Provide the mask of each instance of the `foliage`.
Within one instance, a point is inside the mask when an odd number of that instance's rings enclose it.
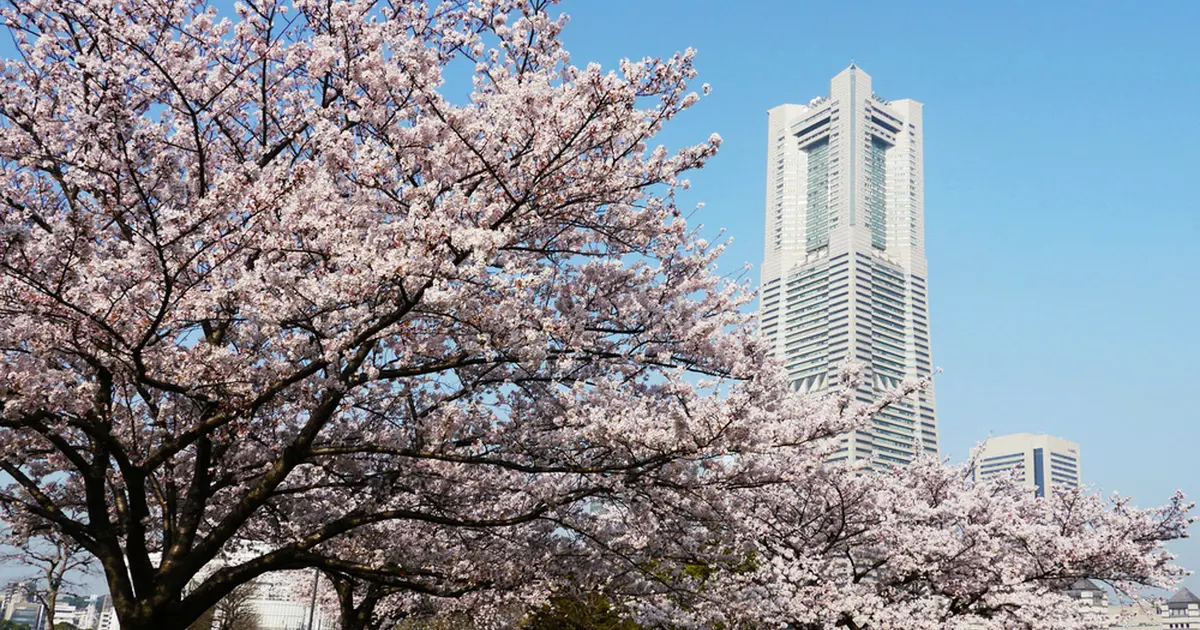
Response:
[[[460,594],[496,587],[532,554],[553,553],[555,521],[591,520],[587,507],[598,498],[617,500],[653,482],[699,483],[688,462],[726,452],[742,434],[726,432],[730,419],[783,394],[752,381],[759,346],[743,332],[745,293],[708,273],[719,249],[698,241],[673,205],[671,191],[715,152],[718,138],[672,153],[645,145],[666,121],[691,105],[692,54],[623,65],[619,74],[569,66],[556,36],[564,23],[543,12],[544,3],[491,0],[476,3],[258,2],[243,7],[235,24],[221,21],[203,4],[178,0],[141,3],[16,2],[3,11],[22,55],[5,66],[0,108],[0,181],[5,203],[0,265],[3,424],[1,469],[13,478],[0,501],[66,531],[101,560],[123,628],[182,628],[238,586],[264,572],[313,566],[386,580],[413,592]],[[357,531],[367,540],[384,532],[406,556],[384,576],[341,540]],[[466,61],[479,82],[469,103],[455,105],[439,92],[448,64]],[[205,567],[245,539],[266,542],[270,551],[216,570],[189,586]],[[748,380],[741,395],[717,400],[688,380],[691,374]],[[439,550],[477,549],[466,564]]]
[[[617,609],[609,598],[597,593],[590,593],[585,595],[571,596],[560,595],[552,597],[546,605],[534,613],[523,625],[524,630],[639,630],[643,627],[636,623],[626,614]]]
[[[471,622],[471,618],[468,614],[460,613],[441,615],[428,618],[417,618],[405,620],[400,622],[387,630],[473,630],[479,626]]]
[[[956,628],[982,630],[1009,628],[1093,628],[1105,611],[1087,611],[1063,592],[1082,576],[1109,583],[1119,593],[1136,599],[1143,584],[1172,583],[1184,574],[1162,549],[1162,541],[1186,536],[1192,507],[1179,492],[1161,509],[1134,509],[1127,497],[1101,497],[1081,489],[1060,490],[1045,498],[1006,482],[977,485],[970,482],[969,466],[950,467],[925,459],[886,475],[864,475],[825,466],[818,475],[806,475],[807,486],[777,484],[746,496],[745,547],[754,550],[754,560],[705,576],[683,608],[668,600],[658,619],[720,621],[731,623],[783,624],[795,628]]]

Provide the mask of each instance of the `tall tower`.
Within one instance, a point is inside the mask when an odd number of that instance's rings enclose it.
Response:
[[[865,364],[865,382],[857,397],[864,402],[910,378],[932,374],[924,248],[922,104],[912,100],[885,101],[872,91],[871,77],[853,64],[831,79],[830,97],[819,97],[804,105],[783,104],[769,110],[766,195],[766,242],[760,305],[761,332],[785,363],[795,389],[817,392],[835,382],[841,365],[849,360]],[[847,436],[835,459],[866,459],[881,468],[908,463],[920,453],[938,454],[934,391],[932,387],[883,411],[865,428]]]

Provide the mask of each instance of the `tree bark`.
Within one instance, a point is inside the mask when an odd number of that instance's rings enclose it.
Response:
[[[56,611],[56,600],[59,589],[57,585],[51,583],[46,592],[46,598],[44,603],[47,612],[44,627],[45,630],[54,630]]]

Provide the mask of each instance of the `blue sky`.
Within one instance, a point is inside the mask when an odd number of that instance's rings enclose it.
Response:
[[[1200,2],[1054,2],[797,2],[766,0],[740,5],[712,0],[605,0],[562,4],[573,19],[564,36],[577,64],[595,60],[610,66],[622,57],[663,56],[690,46],[698,49],[699,82],[710,82],[714,91],[663,136],[669,145],[701,140],[714,130],[725,138],[720,154],[693,181],[686,202],[705,201],[699,217],[708,226],[723,226],[734,239],[721,264],[729,271],[762,261],[766,110],[782,102],[802,103],[828,92],[828,79],[853,61],[872,76],[875,90],[886,99],[912,98],[924,103],[927,244],[934,362],[945,370],[936,382],[942,454],[958,462],[988,433],[1046,432],[1079,442],[1085,481],[1108,493],[1118,489],[1146,507],[1160,503],[1178,488],[1200,497],[1200,411],[1195,403],[1200,387],[1200,159]],[[1200,542],[1174,544],[1184,565],[1200,570]]]
[[[709,0],[569,0],[560,7],[574,17],[564,36],[577,64],[598,61],[611,68],[621,57],[664,56],[690,46],[698,49],[699,82],[711,83],[714,93],[673,124],[662,139],[670,145],[701,141],[715,130],[726,141],[709,168],[694,175],[685,203],[706,202],[699,219],[735,238],[721,265],[730,272],[762,260],[766,109],[827,94],[829,78],[853,61],[873,77],[876,91],[886,99],[911,98],[924,102],[927,245],[935,363],[945,369],[937,384],[942,454],[958,462],[987,433],[1048,432],[1081,443],[1084,479],[1100,489],[1132,494],[1143,507],[1159,503],[1178,487],[1200,497],[1200,411],[1195,402],[1200,386],[1200,192],[1200,36],[1200,2],[1120,2],[804,2],[768,0],[739,4]],[[1200,570],[1200,542],[1174,545],[1185,565]]]

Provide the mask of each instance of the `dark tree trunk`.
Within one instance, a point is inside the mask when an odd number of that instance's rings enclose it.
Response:
[[[345,576],[328,575],[338,596],[340,625],[341,630],[375,630],[374,625],[375,609],[379,602],[385,595],[387,591],[384,587],[377,585],[367,585],[356,601],[355,587],[363,585]]]
[[[360,609],[353,611],[343,611],[340,617],[340,630],[368,630],[371,619],[371,615],[370,611]]]

